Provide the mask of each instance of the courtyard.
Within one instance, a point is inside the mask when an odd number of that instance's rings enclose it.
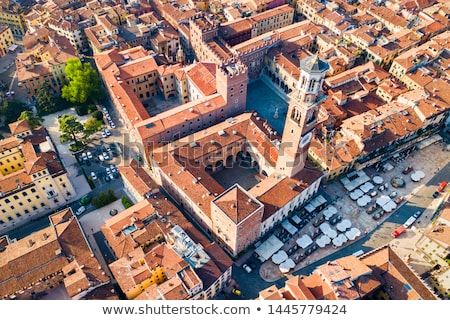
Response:
[[[261,117],[266,119],[273,128],[280,135],[282,134],[288,108],[288,103],[281,98],[273,88],[260,79],[256,81],[248,84],[247,97],[247,111],[256,111]]]

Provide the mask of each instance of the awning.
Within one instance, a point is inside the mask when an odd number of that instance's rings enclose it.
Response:
[[[282,222],[282,227],[292,235],[293,235],[299,230],[293,225],[287,220],[287,219]]]
[[[304,249],[306,248],[313,243],[313,242],[310,236],[308,235],[303,235],[303,236],[297,239],[296,242],[300,247]]]
[[[289,272],[292,268],[294,268],[296,264],[295,263],[292,259],[287,259],[287,260],[283,262],[279,265],[279,269],[281,273],[285,273]]]

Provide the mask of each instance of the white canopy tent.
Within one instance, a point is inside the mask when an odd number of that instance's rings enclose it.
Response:
[[[383,178],[380,176],[374,176],[372,179],[374,183],[379,185],[383,183]]]
[[[336,207],[335,207],[331,205],[329,206],[322,212],[325,218],[325,220],[329,220],[333,215],[337,213],[337,211]]]
[[[283,247],[284,243],[278,239],[275,235],[271,235],[270,237],[259,246],[255,249],[255,253],[259,256],[259,261],[263,262],[269,259],[272,255]]]
[[[370,181],[370,177],[363,171],[362,170],[360,171],[355,171],[350,173],[345,177],[341,179],[341,182],[344,186],[347,191],[352,191],[357,188],[361,185],[368,181]]]
[[[296,240],[296,242],[300,247],[304,249],[306,248],[313,243],[313,242],[310,236],[305,234],[306,235],[304,235]]]
[[[293,225],[287,220],[287,219],[282,222],[282,227],[292,235],[293,235],[299,230]]]
[[[328,236],[328,237],[332,239],[336,237],[337,235],[337,234],[336,230],[332,229],[330,225],[326,222],[323,222],[319,227],[322,232],[323,233]]]
[[[421,171],[415,171],[415,172],[411,174],[411,180],[412,180],[416,182],[420,181],[421,179],[425,177],[425,174]]]
[[[327,245],[331,243],[331,238],[326,235],[321,235],[318,239],[317,237],[316,243],[320,248],[324,248]]]
[[[279,265],[279,269],[281,273],[285,273],[289,272],[292,268],[294,268],[296,264],[295,263],[292,259],[287,259],[287,260],[283,262]]]
[[[357,189],[355,190],[350,193],[350,197],[352,200],[356,200],[363,196],[364,194],[363,190]]]
[[[391,201],[390,197],[385,195],[383,195],[379,197],[378,198],[376,201],[377,204],[382,207],[383,206],[390,201]]]
[[[284,250],[280,250],[272,256],[272,262],[279,265],[280,264],[288,259],[288,255],[287,254]]]
[[[363,207],[367,205],[367,204],[371,202],[371,197],[367,195],[364,195],[358,199],[357,198],[357,202],[358,206]]]
[[[346,242],[348,241],[347,237],[342,233],[340,233],[337,237],[332,240],[333,245],[337,246],[335,247],[339,247],[341,246]]]
[[[348,219],[344,219],[336,225],[337,230],[341,232],[344,232],[351,227],[351,221]]]
[[[345,236],[350,240],[354,240],[361,235],[361,233],[359,229],[354,227],[349,230],[345,232]]]
[[[369,181],[365,183],[359,188],[365,193],[367,193],[374,188],[374,185]]]
[[[385,210],[387,212],[392,212],[397,206],[397,204],[393,201],[391,200],[382,206],[383,210]]]

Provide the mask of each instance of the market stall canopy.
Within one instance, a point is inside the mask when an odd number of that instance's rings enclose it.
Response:
[[[340,180],[341,182],[344,186],[347,191],[352,191],[368,181],[370,181],[370,177],[363,171],[362,170],[360,171],[355,171],[350,173],[345,177]]]
[[[354,240],[355,239],[359,236],[361,235],[361,233],[359,229],[354,227],[349,230],[345,232],[345,236],[350,240]]]
[[[383,178],[380,176],[374,176],[372,179],[375,184],[379,184],[378,185],[383,183]]]
[[[344,243],[348,241],[347,237],[343,234],[342,233],[337,236],[337,237],[332,240],[333,245],[336,245],[334,246],[339,247],[343,245]]]
[[[367,193],[374,188],[374,186],[371,182],[367,182],[365,183],[361,186],[360,187],[361,190],[365,193]]]
[[[354,191],[350,193],[350,197],[352,200],[356,200],[363,196],[364,194],[363,190],[357,189],[355,190]]]
[[[415,171],[415,172],[411,174],[411,180],[412,180],[416,182],[420,181],[421,179],[425,177],[425,174],[421,171]]]
[[[337,234],[336,230],[332,229],[330,225],[326,222],[323,222],[319,227],[322,232],[323,233],[332,239],[336,237],[337,235]]]
[[[322,212],[326,220],[329,220],[333,215],[337,213],[337,209],[333,206],[331,205],[329,206]]]
[[[279,265],[280,264],[288,259],[288,255],[287,254],[284,250],[280,250],[272,256],[272,262]]]
[[[397,206],[397,204],[393,201],[391,200],[382,206],[383,210],[385,210],[387,212],[392,212]]]
[[[279,265],[279,269],[281,273],[285,273],[289,272],[292,268],[294,268],[296,264],[295,263],[292,259],[287,259],[287,260],[283,262]]]
[[[259,261],[263,262],[269,259],[272,255],[283,247],[284,243],[278,239],[275,235],[271,235],[270,237],[259,246],[255,249],[255,253],[259,256]]]
[[[297,239],[296,242],[300,247],[304,249],[306,248],[313,243],[313,242],[310,236],[308,235],[303,235],[303,236]]]
[[[293,225],[292,225],[287,219],[282,222],[282,227],[292,235],[293,235],[299,230]]]
[[[351,227],[351,221],[348,219],[344,219],[336,225],[337,230],[341,232],[344,232]]]
[[[391,201],[390,197],[385,195],[383,195],[379,197],[378,198],[376,201],[377,205],[381,206],[381,207],[390,201]]]
[[[358,206],[363,207],[367,205],[367,204],[371,202],[371,200],[372,200],[370,196],[366,195],[365,195],[361,197],[357,200],[357,202]]]

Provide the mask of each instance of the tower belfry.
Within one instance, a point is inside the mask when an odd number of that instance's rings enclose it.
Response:
[[[326,71],[329,69],[328,63],[317,56],[310,56],[300,61],[300,80],[296,89],[291,95],[290,103],[289,105],[277,162],[277,172],[285,175],[291,177],[304,168],[310,142],[312,137],[312,133],[317,123],[317,116],[318,110],[317,101],[318,95],[321,90]]]

